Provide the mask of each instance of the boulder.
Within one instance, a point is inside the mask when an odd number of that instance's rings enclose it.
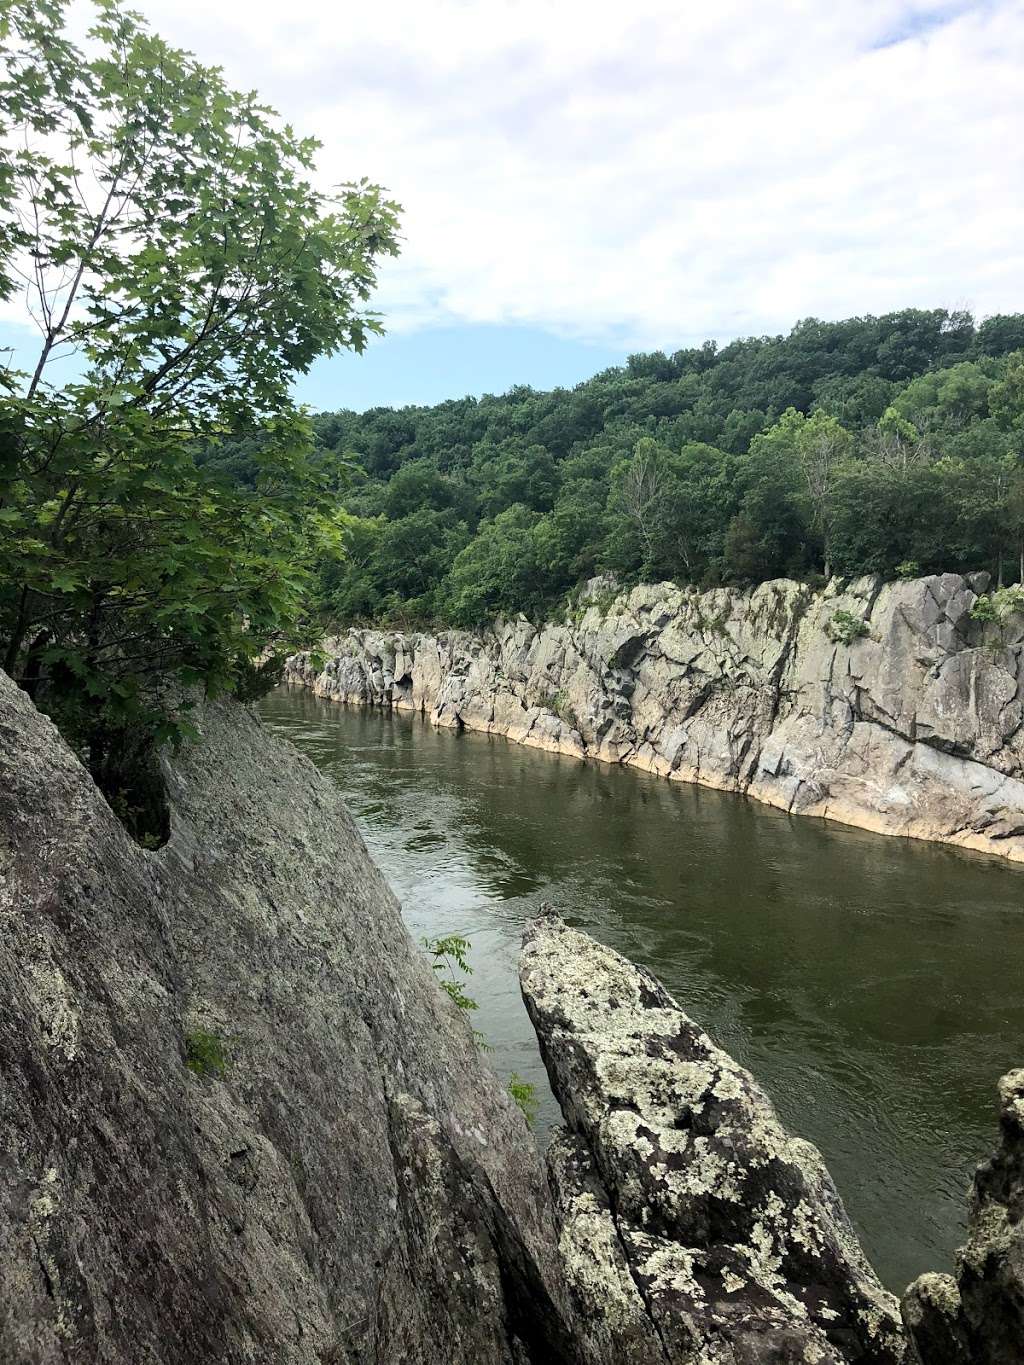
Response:
[[[903,1298],[903,1316],[924,1365],[1019,1365],[1024,1359],[1024,1070],[1018,1069],[1005,1075],[999,1083],[1000,1144],[993,1156],[978,1167],[970,1192],[967,1242],[958,1252],[955,1275],[928,1273],[911,1284]]]
[[[612,1360],[758,1365],[762,1362],[871,1362],[893,1365],[908,1358],[897,1301],[884,1290],[866,1261],[817,1149],[785,1132],[770,1102],[750,1075],[711,1042],[654,977],[549,913],[532,922],[525,932],[521,968],[522,991],[569,1131],[553,1143],[551,1165],[563,1259],[577,1316],[614,1345]]]

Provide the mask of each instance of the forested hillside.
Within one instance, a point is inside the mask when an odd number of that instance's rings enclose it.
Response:
[[[1024,315],[993,316],[978,324],[965,312],[907,310],[877,318],[800,322],[788,336],[741,339],[719,350],[713,342],[672,354],[640,354],[574,388],[541,393],[528,388],[423,407],[323,414],[315,422],[321,454],[351,518],[345,530],[347,557],[322,569],[319,606],[338,624],[360,620],[472,624],[497,613],[545,614],[577,584],[596,572],[706,584],[872,571],[887,575],[984,568],[1005,579],[1024,577]]]

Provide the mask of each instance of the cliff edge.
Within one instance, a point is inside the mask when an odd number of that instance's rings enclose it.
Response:
[[[356,630],[326,642],[326,666],[299,655],[290,661],[287,677],[334,701],[420,710],[438,724],[480,730],[548,750],[636,766],[667,777],[738,792],[794,813],[828,817],[882,833],[940,840],[1024,861],[1024,617],[1016,615],[1000,626],[973,620],[971,610],[988,577],[946,574],[906,582],[834,581],[821,591],[784,579],[746,590],[718,589],[702,593],[659,583],[621,592],[600,579],[588,585],[572,620],[536,627],[521,619],[480,630],[423,634]]]
[[[313,766],[238,706],[213,705],[202,716],[203,739],[168,767],[173,833],[165,849],[148,853],[130,839],[77,760],[21,691],[0,674],[0,1285],[0,1359],[8,1365],[92,1362],[174,1365],[341,1365],[345,1363],[578,1361],[557,1300],[562,1292],[545,1174],[529,1133],[404,929],[398,907],[337,794]]]

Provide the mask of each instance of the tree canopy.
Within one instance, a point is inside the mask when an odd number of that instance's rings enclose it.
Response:
[[[880,317],[802,321],[786,336],[744,338],[720,349],[712,342],[673,354],[638,354],[570,390],[511,389],[507,394],[419,407],[324,414],[314,419],[320,462],[328,469],[343,461],[356,472],[342,501],[354,518],[344,533],[349,557],[320,578],[320,607],[333,621],[450,622],[469,626],[499,613],[544,614],[595,571],[614,571],[621,579],[664,578],[697,584],[744,583],[779,576],[985,569],[1024,576],[1024,315],[1003,315],[976,324],[968,313],[910,309]]]
[[[125,767],[125,747],[181,735],[189,686],[249,689],[263,651],[297,641],[312,566],[323,566],[340,534],[336,505],[315,460],[309,420],[291,401],[292,381],[318,356],[346,346],[360,351],[381,323],[367,308],[379,257],[396,251],[397,206],[362,181],[327,195],[314,186],[315,141],[300,137],[252,94],[233,91],[219,71],[166,44],[115,0],[94,0],[94,23],[81,50],[68,38],[64,0],[5,0],[0,30],[0,295],[22,295],[39,331],[38,354],[28,371],[0,370],[0,649],[3,665],[57,717],[109,791]],[[75,380],[59,383],[59,361],[77,355]]]

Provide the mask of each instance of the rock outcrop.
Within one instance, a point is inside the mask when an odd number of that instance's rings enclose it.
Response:
[[[883,1290],[866,1262],[818,1151],[786,1133],[754,1079],[711,1043],[654,977],[548,914],[526,931],[521,967],[522,989],[568,1128],[553,1141],[549,1159],[557,1205],[561,1253],[579,1319],[612,1360],[641,1364],[670,1361],[698,1365],[720,1362],[899,1362],[907,1351],[896,1300]]]
[[[824,816],[880,832],[946,841],[1024,861],[1024,618],[1016,616],[1001,628],[974,620],[969,613],[988,576],[945,575],[887,584],[874,579],[831,583],[823,592],[783,579],[748,590],[687,591],[664,583],[619,593],[599,579],[587,587],[573,621],[536,628],[522,619],[479,631],[432,635],[356,630],[327,642],[325,668],[300,655],[290,662],[287,678],[341,702],[415,709],[441,725],[464,726],[551,750],[644,768],[670,778],[740,792],[795,813]]]
[[[816,1149],[786,1133],[754,1080],[713,1045],[651,975],[545,914],[526,931],[522,987],[566,1121],[543,1163],[519,1113],[482,1060],[464,1019],[440,990],[334,788],[309,763],[239,706],[211,705],[201,712],[202,738],[166,765],[172,837],[156,852],[135,845],[50,722],[0,673],[0,1360],[5,1365],[617,1365],[897,1365],[910,1348],[895,1305],[865,1261]],[[927,1276],[909,1290],[903,1309],[924,1365],[1006,1365],[1021,1358],[1024,1072],[1003,1081],[1003,1149],[977,1176],[969,1238],[955,1278]]]
[[[212,706],[202,717],[203,738],[168,769],[173,834],[165,849],[149,853],[133,843],[50,722],[0,673],[0,1360],[6,1365],[215,1365],[299,1365],[583,1362],[566,1321],[546,1174],[526,1127],[404,929],[397,905],[329,781],[240,707]]]
[[[967,1242],[957,1255],[956,1275],[926,1274],[914,1282],[903,1297],[903,1315],[924,1365],[1019,1365],[1024,1359],[1024,1070],[1015,1070],[999,1082],[1001,1144],[992,1158],[977,1169],[970,1195]]]

